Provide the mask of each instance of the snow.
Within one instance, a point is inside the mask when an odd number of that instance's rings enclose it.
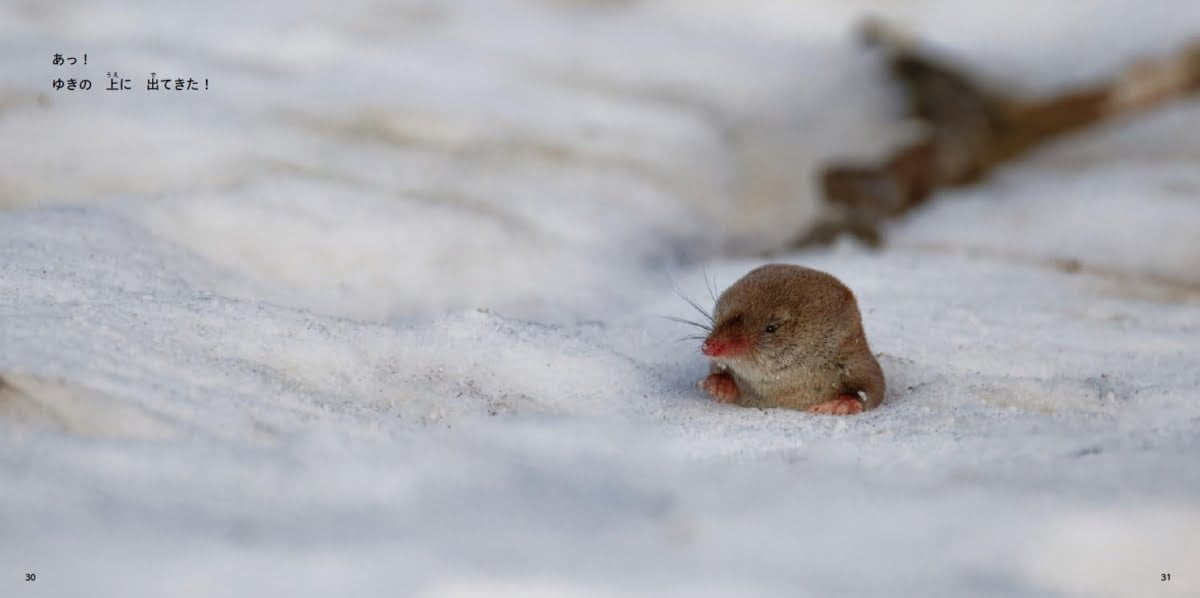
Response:
[[[949,191],[889,230],[890,247],[877,253],[849,243],[766,258],[746,256],[794,235],[818,210],[810,174],[832,156],[875,156],[895,142],[894,107],[873,58],[851,45],[850,27],[864,13],[892,15],[995,79],[1042,91],[1087,81],[1200,32],[1200,15],[1189,2],[1026,5],[934,1],[776,2],[422,1],[145,6],[118,1],[1,5],[0,135],[9,140],[0,153],[0,454],[0,596],[260,595],[573,596],[1186,596],[1200,592],[1200,373],[1199,110],[1193,100],[1107,125],[1048,147],[974,188]],[[889,399],[880,409],[847,419],[718,405],[694,388],[707,368],[686,328],[660,316],[690,316],[680,292],[708,306],[710,280],[722,288],[769,258],[833,272],[858,294],[869,339],[889,379]],[[52,53],[88,53],[92,80],[115,68],[134,78],[134,91],[67,94],[49,89]],[[159,96],[138,87],[149,70],[210,79],[211,90]]]

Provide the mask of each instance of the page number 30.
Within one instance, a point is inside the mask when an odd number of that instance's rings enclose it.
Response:
[[[25,576],[25,581],[29,582],[36,581],[37,577],[36,573],[26,573]]]

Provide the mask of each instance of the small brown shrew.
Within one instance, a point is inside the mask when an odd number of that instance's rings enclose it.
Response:
[[[797,265],[771,264],[754,269],[723,292],[717,300],[702,352],[711,359],[710,373],[699,385],[720,402],[750,407],[782,407],[836,415],[853,414],[878,406],[885,397],[884,373],[868,347],[854,293],[833,275]]]

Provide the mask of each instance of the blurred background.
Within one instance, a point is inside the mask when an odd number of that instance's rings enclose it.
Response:
[[[41,204],[146,200],[138,214],[156,233],[224,267],[229,276],[211,283],[236,296],[259,297],[354,317],[380,319],[484,303],[527,315],[566,318],[638,299],[628,276],[720,255],[751,255],[784,249],[814,226],[822,212],[821,169],[835,160],[878,160],[913,137],[913,127],[882,54],[861,44],[858,28],[867,17],[881,18],[979,81],[1017,97],[1038,98],[1111,80],[1136,61],[1176,53],[1200,32],[1200,14],[1189,0],[1020,3],[907,0],[840,1],[524,0],[381,1],[173,4],[127,1],[7,2],[0,6],[6,64],[0,93],[0,135],[9,140],[0,172],[0,206],[11,209]],[[1158,137],[1144,128],[1033,160],[1061,171],[1145,160],[1195,159],[1196,109],[1175,107]],[[146,90],[150,76],[206,81],[201,91]],[[89,91],[55,90],[51,82],[61,78],[91,79]],[[112,72],[131,89],[110,92]],[[53,65],[59,53],[88,63]]]

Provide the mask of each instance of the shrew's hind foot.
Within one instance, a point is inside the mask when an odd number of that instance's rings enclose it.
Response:
[[[709,375],[700,383],[700,387],[714,397],[718,402],[725,403],[735,403],[740,395],[740,391],[735,381],[731,375],[727,373],[714,373]]]
[[[807,409],[809,412],[830,415],[850,415],[862,412],[864,409],[863,401],[858,397],[850,394],[843,394],[835,398],[812,406]]]

